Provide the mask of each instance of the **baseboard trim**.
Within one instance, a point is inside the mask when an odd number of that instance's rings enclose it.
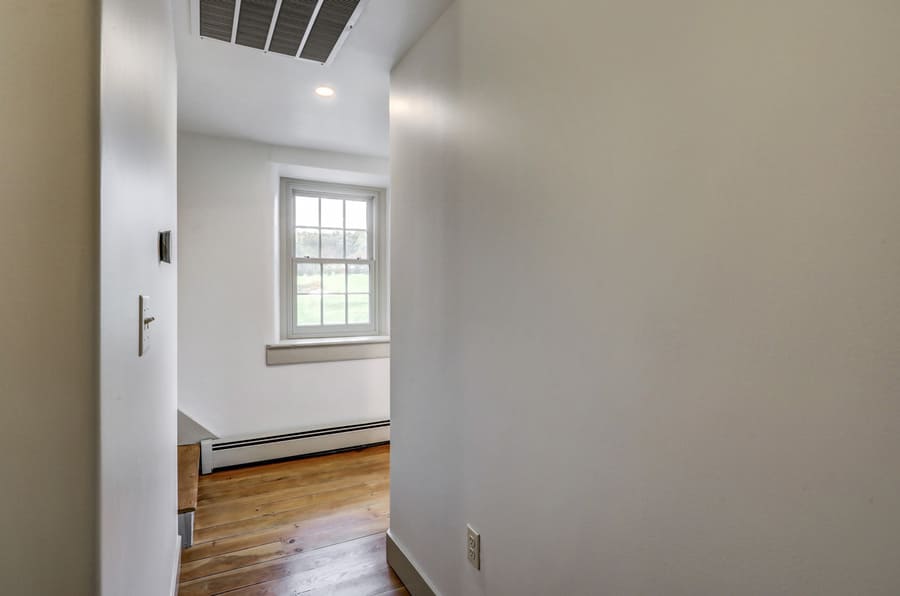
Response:
[[[387,562],[401,580],[412,596],[440,596],[439,592],[434,588],[433,584],[419,569],[411,558],[397,542],[388,528],[386,535],[386,552]]]
[[[180,560],[182,540],[181,535],[176,535],[175,540],[175,546],[174,567],[172,572],[171,587],[170,592],[173,596],[177,596],[180,576]]]

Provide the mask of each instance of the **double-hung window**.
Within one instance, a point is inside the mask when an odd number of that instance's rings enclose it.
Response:
[[[379,217],[383,191],[372,189],[284,179],[282,183],[281,207],[282,263],[282,329],[285,339],[368,336],[377,335],[379,331]]]

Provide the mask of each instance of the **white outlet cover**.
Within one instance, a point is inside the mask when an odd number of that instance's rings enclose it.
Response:
[[[473,529],[471,525],[467,525],[467,559],[474,568],[480,570],[481,566],[480,545],[480,534]]]

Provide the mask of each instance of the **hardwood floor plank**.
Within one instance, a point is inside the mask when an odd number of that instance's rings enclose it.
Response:
[[[320,574],[313,578],[302,576],[290,576],[286,578],[263,583],[227,593],[231,596],[373,596],[393,593],[402,587],[402,583],[384,561],[371,568],[365,565],[350,569],[345,568],[341,569],[320,570]],[[307,588],[311,581],[315,583],[315,587]]]
[[[247,481],[233,485],[226,491],[211,495],[204,491],[205,487],[201,484],[198,502],[207,506],[213,511],[219,509],[226,503],[233,501],[237,503],[259,499],[285,492],[289,494],[303,488],[307,492],[320,491],[339,488],[351,484],[354,479],[375,476],[386,479],[389,475],[389,468],[386,461],[375,466],[367,466],[364,473],[360,473],[356,470],[335,470],[327,473],[308,476],[291,476],[283,475],[276,479],[263,483],[254,483]]]
[[[267,484],[276,481],[301,476],[311,481],[322,475],[351,471],[375,464],[386,463],[389,458],[389,449],[385,446],[372,448],[359,452],[347,452],[315,458],[274,463],[258,466],[220,471],[201,477],[200,490],[202,498],[221,494],[237,487]]]
[[[195,541],[204,542],[238,535],[267,530],[290,523],[314,518],[322,515],[354,509],[365,509],[371,511],[383,505],[386,498],[383,492],[368,491],[345,494],[340,496],[334,495],[335,500],[324,500],[314,501],[297,508],[207,528],[200,528],[195,530]]]
[[[186,596],[210,596],[214,594],[251,595],[387,596],[407,594],[399,579],[387,565],[385,558],[385,531],[389,524],[389,446],[380,446],[359,451],[224,471],[200,477],[195,525],[195,545],[182,553],[179,594]]]
[[[242,477],[258,479],[286,471],[293,473],[301,466],[305,472],[342,465],[362,462],[372,459],[377,459],[388,456],[390,449],[390,445],[382,445],[362,449],[345,451],[327,455],[292,459],[263,464],[256,466],[244,466],[218,471],[204,477],[215,482]]]
[[[211,486],[222,485],[246,479],[255,482],[260,482],[283,474],[296,475],[301,469],[303,474],[311,474],[324,470],[361,465],[374,460],[380,460],[390,452],[388,445],[353,451],[347,451],[329,455],[281,461],[253,466],[245,466],[216,471],[203,477],[204,481]]]
[[[343,526],[361,525],[380,518],[385,518],[385,524],[389,516],[389,502],[385,497],[382,507],[344,511],[291,523],[266,530],[200,543],[184,551],[182,555],[182,562],[186,563],[206,558],[222,555],[256,546],[278,541],[288,541],[297,537],[324,530],[340,531]]]
[[[383,533],[346,542],[206,577],[193,581],[183,582],[179,592],[181,596],[204,596],[223,593],[269,581],[295,576],[296,580],[310,589],[320,582],[334,583],[353,569],[378,567],[385,558],[385,538]]]
[[[199,560],[187,563],[182,566],[182,580],[186,581],[266,561],[341,543],[356,538],[386,532],[389,521],[386,515],[362,521],[362,523],[335,528],[324,528],[317,532],[302,531],[291,535],[285,535],[281,540],[247,548],[222,555]]]
[[[324,475],[309,476],[300,474],[288,476],[284,475],[280,479],[265,483],[254,484],[247,481],[234,487],[227,493],[219,494],[212,498],[200,500],[209,514],[241,505],[272,502],[318,492],[343,488],[362,482],[381,480],[386,479],[389,473],[388,462],[379,462],[363,469],[353,470],[336,470]]]
[[[195,526],[198,530],[228,523],[233,523],[263,515],[286,511],[359,494],[373,494],[380,491],[387,491],[389,487],[384,472],[380,472],[345,480],[334,484],[328,483],[319,489],[312,486],[295,487],[292,491],[279,491],[270,495],[258,495],[252,498],[229,499],[214,507],[205,507],[198,510],[195,519]]]
[[[382,593],[375,595],[378,596],[404,596],[409,595],[408,591],[405,587],[401,586],[402,587],[392,589]]]

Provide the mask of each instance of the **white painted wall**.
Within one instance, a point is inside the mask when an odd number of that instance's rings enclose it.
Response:
[[[389,361],[382,359],[266,367],[264,346],[278,341],[277,205],[279,176],[384,187],[388,181],[387,159],[281,147],[183,132],[179,136],[179,313],[179,408],[221,438],[389,418]]]
[[[177,435],[179,445],[189,445],[198,443],[205,439],[217,438],[213,433],[179,410],[178,412]]]
[[[3,5],[9,11],[0,21],[0,306],[0,467],[3,477],[0,493],[0,576],[4,595],[67,594],[74,596],[96,596],[97,577],[97,351],[98,109],[96,95],[99,72],[97,57],[99,30],[95,1],[69,0],[62,2],[15,2]]]
[[[177,272],[176,187],[176,70],[170,0],[103,0],[102,7],[100,111],[101,115],[101,175],[100,216],[101,268],[100,375],[101,519],[100,523],[102,591],[103,595],[155,596],[170,593],[176,555]],[[149,294],[156,321],[152,324],[151,351],[138,358],[138,294]],[[176,239],[175,264],[158,263],[157,232],[170,228]]]
[[[445,596],[569,594],[893,595],[900,592],[900,365],[900,78],[900,4],[873,0],[821,3],[810,0],[577,3],[564,12],[554,2],[459,0],[394,71],[392,95],[393,288],[392,345],[392,532]],[[465,563],[465,522],[482,532],[482,572]]]

